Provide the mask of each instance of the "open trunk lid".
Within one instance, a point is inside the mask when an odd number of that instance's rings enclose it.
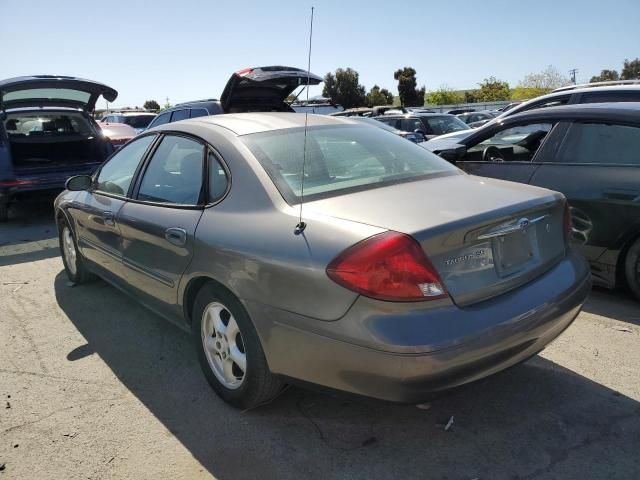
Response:
[[[98,99],[101,95],[109,102],[113,102],[118,97],[118,92],[112,88],[95,81],[66,76],[38,75],[11,78],[0,81],[0,110],[27,107],[66,107],[82,109],[89,112],[93,112]]]
[[[264,67],[248,68],[236,72],[232,75],[225,87],[221,97],[221,105],[226,113],[250,111],[259,111],[266,108],[285,108],[284,101],[297,87],[307,84],[307,78],[310,85],[316,85],[324,81],[321,77],[298,68],[282,66],[268,66]]]
[[[559,193],[535,187],[492,179],[456,174],[451,176],[430,179],[364,191],[309,203],[306,207],[316,212],[409,234],[418,240],[439,274],[447,290],[456,304],[465,306],[499,295],[534,279],[556,264],[565,255],[565,245],[563,223],[564,197]]]

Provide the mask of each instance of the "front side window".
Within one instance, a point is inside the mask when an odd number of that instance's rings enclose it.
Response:
[[[190,118],[195,118],[204,116],[208,116],[209,114],[207,110],[203,108],[195,108],[190,110]]]
[[[558,161],[566,163],[611,164],[640,165],[640,128],[631,126],[591,123],[574,123],[570,127],[558,153]]]
[[[152,157],[142,179],[137,199],[146,201],[184,205],[195,205],[199,204],[202,189],[204,146],[200,143],[188,138],[170,135],[164,137]]]
[[[98,175],[96,185],[96,190],[102,192],[123,196],[127,194],[133,177],[138,166],[149,146],[155,138],[153,134],[134,140],[122,148],[103,166]]]
[[[552,123],[537,123],[533,124],[524,124],[511,127],[499,131],[489,138],[475,145],[468,148],[463,161],[531,161],[541,144],[553,127]]]
[[[171,115],[171,112],[168,112],[161,114],[158,116],[150,123],[149,128],[150,128],[169,123]]]
[[[305,198],[313,199],[335,196],[357,190],[364,190],[386,185],[423,179],[439,174],[457,174],[459,170],[446,161],[423,148],[397,135],[364,126],[319,126],[308,129],[306,137],[306,156],[304,190]],[[285,199],[290,203],[299,203],[302,188],[301,179],[305,135],[304,127],[251,134],[240,137],[250,149],[265,169]]]

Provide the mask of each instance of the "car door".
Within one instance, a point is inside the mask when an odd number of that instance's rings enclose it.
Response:
[[[194,137],[166,133],[159,141],[135,187],[134,199],[123,206],[116,217],[123,237],[123,259],[130,285],[140,292],[144,302],[155,308],[163,308],[176,305],[178,284],[194,253],[194,233],[203,212],[205,190],[203,186],[205,149],[204,143]]]
[[[617,251],[628,235],[640,230],[640,150],[640,126],[592,122],[576,122],[565,125],[566,133],[552,162],[544,164],[532,177],[531,184],[559,191],[566,196],[571,207],[573,228],[572,240],[586,257],[593,262],[600,259],[603,263],[602,269],[613,268]],[[601,256],[609,254],[614,256],[608,259]]]
[[[133,179],[141,165],[146,153],[156,138],[156,135],[146,135],[131,142],[117,152],[104,164],[94,177],[93,187],[89,190],[79,193],[69,210],[74,220],[79,249],[84,257],[105,271],[106,275],[116,279],[122,275],[122,249],[120,231],[116,216],[126,202],[131,189]]]
[[[470,174],[524,183],[528,183],[532,175],[547,159],[547,149],[545,145],[551,136],[554,125],[550,122],[538,120],[533,120],[515,124],[509,124],[495,128],[485,137],[477,139],[476,143],[467,145],[467,151],[463,158],[457,161],[457,166]],[[491,155],[492,151],[500,154]]]

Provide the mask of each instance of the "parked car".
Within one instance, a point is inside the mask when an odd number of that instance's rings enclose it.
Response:
[[[130,111],[117,112],[109,113],[100,120],[101,123],[117,123],[126,124],[135,129],[137,133],[144,131],[152,120],[156,117],[156,114],[152,112]]]
[[[625,283],[640,300],[640,147],[640,103],[613,103],[605,104],[576,105],[532,110],[503,118],[500,122],[477,131],[467,138],[456,142],[449,139],[424,143],[433,151],[451,159],[457,159],[456,165],[471,174],[520,182],[560,191],[566,196],[571,207],[573,231],[572,240],[578,250],[589,260],[595,280],[601,285],[611,288]]]
[[[485,111],[478,111],[462,113],[457,115],[458,119],[459,118],[472,128],[476,128],[481,126],[500,115],[502,113],[498,111],[491,111],[487,110]]]
[[[119,150],[92,176],[73,177],[54,205],[65,269],[72,283],[82,283],[93,272],[190,332],[206,378],[219,396],[236,407],[249,408],[270,400],[292,379],[397,402],[421,402],[427,394],[481,378],[534,356],[574,321],[592,285],[586,261],[566,245],[566,201],[561,194],[543,189],[471,176],[413,143],[347,119],[291,113],[252,113],[209,116],[163,126],[144,133]]]
[[[402,131],[392,127],[384,123],[372,118],[362,117],[356,117],[358,116],[350,118],[354,121],[364,124],[369,125],[382,129],[400,136],[411,141],[415,143],[419,143],[424,142],[425,138],[421,133]]]
[[[103,136],[109,140],[114,148],[114,149],[118,149],[138,134],[137,130],[128,124],[120,123],[113,123],[101,122],[97,125],[101,128]]]
[[[359,107],[347,109],[340,112],[331,113],[330,116],[349,117],[373,117],[390,114],[400,114],[409,113],[409,109],[399,106],[391,106],[387,105],[385,106],[363,107]]]
[[[373,118],[402,131],[411,131],[422,134],[427,139],[431,139],[446,133],[471,130],[471,128],[456,116],[447,114],[412,113],[401,115],[386,115]]]
[[[100,95],[110,102],[117,98],[117,91],[98,82],[71,77],[40,75],[11,78],[0,81],[0,221],[7,221],[10,202],[17,198],[37,192],[61,190],[67,178],[77,174],[90,173],[102,163],[113,151],[112,144],[100,134],[101,130],[91,116]]]
[[[576,104],[615,102],[640,102],[640,81],[615,81],[611,82],[598,83],[563,87],[549,94],[534,98],[528,101],[519,103],[510,108],[495,119],[488,122],[482,128],[487,125],[492,124],[509,116],[534,109]],[[469,132],[454,132],[447,135],[449,137],[461,139],[473,133]]]
[[[456,108],[458,109],[453,109],[446,112],[447,114],[456,115],[457,115],[470,112],[474,112],[476,110],[473,108]]]
[[[280,66],[268,66],[266,67],[246,68],[234,73],[227,83],[219,100],[215,99],[201,100],[179,104],[158,114],[149,125],[148,129],[181,120],[198,117],[226,113],[273,111],[290,112],[294,111],[285,100],[297,87],[309,85],[317,85],[324,80],[320,77],[299,68]]]
[[[524,102],[522,101],[513,101],[515,102],[511,102],[504,106],[499,108],[498,111],[503,112],[505,112],[522,103]]]

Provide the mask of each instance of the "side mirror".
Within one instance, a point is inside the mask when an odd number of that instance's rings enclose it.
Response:
[[[457,161],[463,158],[466,153],[466,147],[461,145],[455,147],[447,149],[442,150],[435,153],[444,159],[455,165]]]
[[[414,133],[418,134],[422,134],[421,135],[426,137],[426,132],[424,130],[420,129],[416,129],[415,128]]]
[[[91,187],[92,183],[92,177],[88,175],[78,175],[69,178],[65,184],[65,188],[70,191],[82,191],[87,190]]]

